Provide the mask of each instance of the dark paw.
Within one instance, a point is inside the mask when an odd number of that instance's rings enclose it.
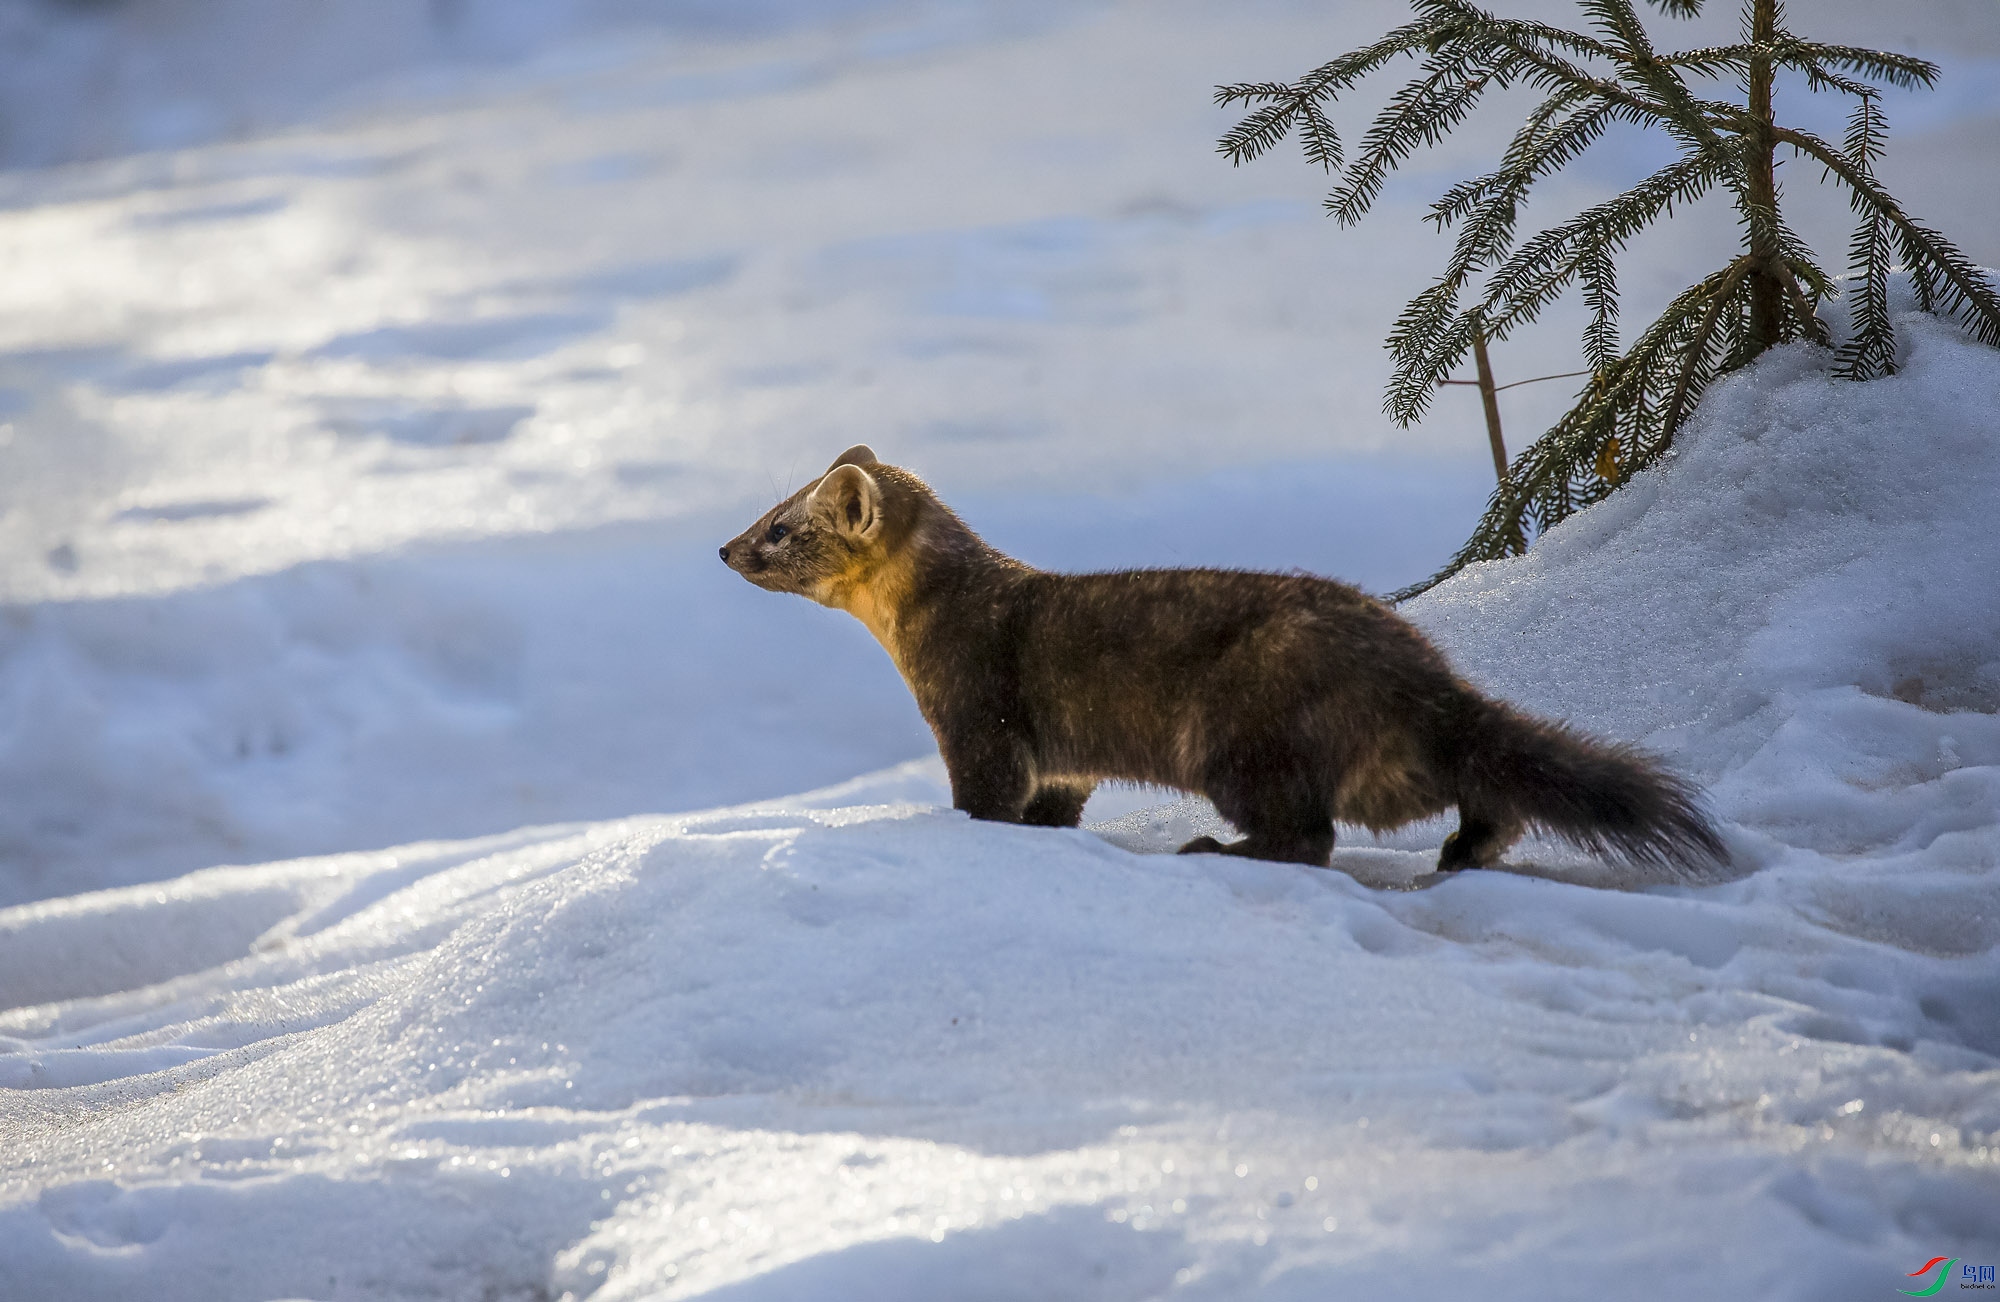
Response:
[[[1453,832],[1443,843],[1435,870],[1440,873],[1450,873],[1486,866],[1466,849],[1459,833]]]
[[[1212,836],[1204,835],[1193,839],[1181,846],[1176,853],[1183,854],[1208,853],[1223,853],[1225,848],[1222,843]]]

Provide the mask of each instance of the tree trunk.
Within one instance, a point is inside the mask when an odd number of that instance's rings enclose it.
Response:
[[[1776,215],[1778,200],[1775,172],[1775,140],[1770,129],[1774,124],[1772,97],[1774,70],[1769,57],[1752,56],[1747,77],[1747,107],[1754,124],[1747,170],[1746,199]],[[1751,312],[1748,353],[1753,357],[1782,341],[1785,334],[1785,287],[1776,272],[1784,257],[1773,234],[1752,228],[1748,235],[1748,250],[1758,264],[1750,270]],[[1747,0],[1752,42],[1769,44],[1775,37],[1778,0]]]

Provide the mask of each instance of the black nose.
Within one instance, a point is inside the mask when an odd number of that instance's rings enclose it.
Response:
[[[730,555],[730,550],[728,546],[724,544],[719,550],[719,554],[722,561],[727,563]]]

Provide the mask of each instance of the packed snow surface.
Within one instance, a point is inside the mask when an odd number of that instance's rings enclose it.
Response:
[[[755,1299],[1892,1298],[1927,1259],[2000,1260],[2000,357],[1901,303],[1902,371],[1864,386],[1833,381],[1813,350],[1783,350],[1713,390],[1671,460],[1506,563],[1475,568],[1406,608],[1472,678],[1510,701],[1658,751],[1709,791],[1736,863],[1712,881],[1661,881],[1532,841],[1501,872],[1431,873],[1444,822],[1343,842],[1331,871],[1162,852],[1216,823],[1201,803],[1113,792],[1075,832],[976,824],[953,812],[920,721],[878,647],[847,617],[751,589],[714,561],[714,545],[857,439],[925,473],[993,541],[1035,563],[1301,565],[1386,589],[1417,577],[1452,545],[1484,490],[1473,417],[1384,456],[1374,347],[1416,246],[1336,240],[1281,173],[1192,172],[1216,128],[1199,104],[1215,79],[1285,74],[1341,40],[1313,6],[842,4],[831,27],[789,3],[681,7],[650,28],[613,0],[541,7],[486,0],[431,11],[510,17],[438,72],[438,34],[366,3],[323,15],[316,44],[222,91],[159,50],[243,60],[263,11],[217,4],[216,27],[125,45],[149,8],[35,12],[54,67],[119,69],[78,120],[29,122],[14,164],[301,122],[354,68],[416,76],[427,105],[201,148],[0,177],[10,312],[0,326],[0,1131],[0,1299]],[[529,58],[533,26],[613,29]],[[1978,133],[1979,99],[1929,139]],[[1567,369],[1523,344],[1517,374]]]

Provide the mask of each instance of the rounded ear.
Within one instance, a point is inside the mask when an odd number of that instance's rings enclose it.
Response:
[[[873,478],[857,464],[838,464],[824,476],[811,494],[811,501],[842,534],[870,540],[878,533],[881,523],[881,496],[879,487]]]
[[[866,466],[876,464],[878,459],[869,446],[865,444],[856,444],[839,455],[828,468],[829,472],[844,465]]]

